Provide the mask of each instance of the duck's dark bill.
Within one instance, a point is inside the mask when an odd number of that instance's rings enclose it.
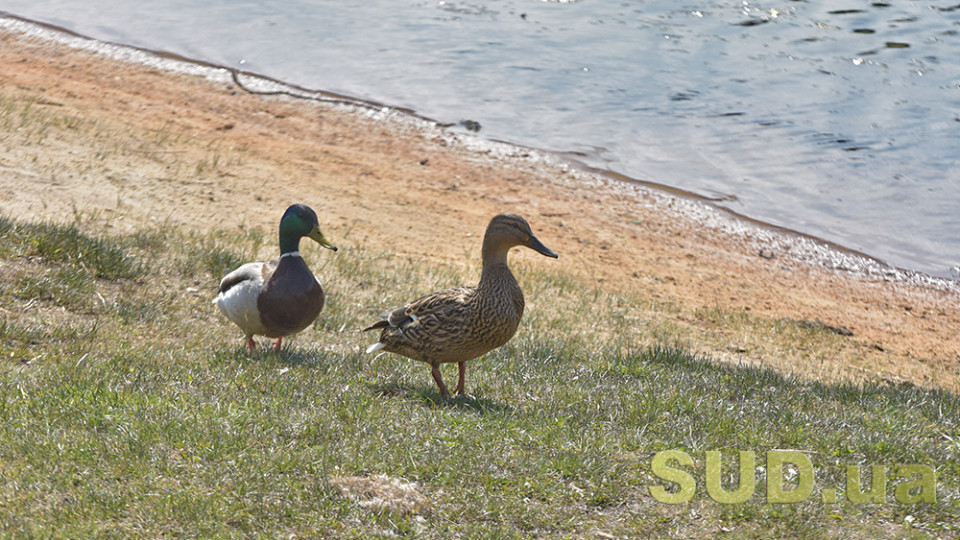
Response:
[[[534,236],[531,236],[529,240],[528,247],[535,250],[543,255],[553,258],[558,258],[558,254],[554,252],[554,251],[547,247]]]

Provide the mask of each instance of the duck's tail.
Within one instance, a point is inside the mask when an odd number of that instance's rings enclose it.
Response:
[[[385,328],[392,325],[386,320],[381,320],[362,330],[364,332],[375,329]]]

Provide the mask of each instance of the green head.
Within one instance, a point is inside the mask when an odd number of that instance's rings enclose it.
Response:
[[[337,252],[337,247],[327,240],[320,230],[316,213],[308,206],[301,204],[294,204],[288,208],[281,219],[279,229],[279,236],[281,255],[288,253],[299,251],[299,242],[302,237],[307,237],[314,240],[324,247]]]

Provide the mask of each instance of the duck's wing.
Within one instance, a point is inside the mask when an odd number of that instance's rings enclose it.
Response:
[[[243,330],[248,340],[254,335],[262,335],[266,333],[266,329],[263,325],[258,308],[258,299],[263,290],[264,283],[274,271],[275,267],[272,261],[247,263],[226,275],[220,282],[218,295],[213,301],[226,316]]]
[[[277,261],[260,261],[245,264],[224,276],[220,282],[218,292],[221,294],[242,283],[249,282],[258,283],[261,287],[263,283],[267,282],[277,266]]]
[[[421,297],[400,308],[382,315],[383,319],[363,330],[365,331],[380,328],[390,327],[403,329],[414,323],[424,320],[428,320],[434,323],[443,321],[455,316],[455,314],[463,312],[468,303],[468,299],[475,293],[475,287],[459,287],[435,292]]]

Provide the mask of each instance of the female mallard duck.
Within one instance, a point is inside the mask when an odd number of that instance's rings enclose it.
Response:
[[[482,272],[478,286],[447,289],[424,296],[392,312],[383,315],[384,319],[363,330],[382,329],[378,342],[368,348],[367,353],[383,350],[427,363],[432,366],[432,374],[442,396],[450,397],[438,367],[443,363],[458,363],[459,378],[455,393],[464,396],[465,363],[506,343],[516,333],[524,308],[523,294],[507,263],[507,253],[513,246],[526,246],[548,257],[557,258],[557,254],[542,244],[534,235],[525,219],[515,214],[500,214],[492,219],[486,230],[482,246]]]
[[[324,293],[321,285],[304,262],[299,250],[300,238],[309,237],[324,247],[336,251],[336,247],[325,238],[319,227],[316,214],[308,205],[296,204],[288,208],[281,219],[279,229],[280,258],[276,260],[247,263],[226,275],[219,284],[219,295],[214,301],[223,313],[245,333],[248,349],[252,351],[255,347],[253,335],[263,335],[275,339],[275,349],[279,351],[282,338],[302,331],[314,321],[322,309],[324,302]]]

